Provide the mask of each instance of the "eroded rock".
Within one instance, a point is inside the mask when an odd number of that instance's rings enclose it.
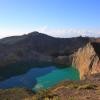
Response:
[[[100,43],[88,43],[85,47],[81,48],[74,54],[73,59],[73,65],[77,67],[80,73],[80,79],[84,79],[88,76],[92,74],[99,73],[100,71]]]

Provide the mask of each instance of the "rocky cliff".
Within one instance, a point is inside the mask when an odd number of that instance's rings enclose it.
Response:
[[[80,73],[80,79],[84,79],[91,75],[92,74],[99,73],[100,71],[100,43],[98,42],[92,42],[90,43],[89,43],[85,46],[84,47],[79,49],[75,54],[74,52],[73,61],[73,65],[76,66]]]

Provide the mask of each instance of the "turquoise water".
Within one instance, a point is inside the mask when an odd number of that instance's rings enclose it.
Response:
[[[0,82],[0,89],[12,88],[17,87],[23,87],[37,90],[41,88],[48,88],[53,86],[57,84],[62,81],[67,80],[79,80],[79,73],[76,69],[72,67],[62,68],[63,69],[56,67],[58,66],[45,66],[47,67],[38,68],[40,67],[35,67],[28,70],[27,71],[27,72],[20,75],[16,74],[16,76],[10,76],[10,78],[8,78],[5,80]]]
[[[67,80],[79,80],[79,73],[75,68],[71,67],[67,68],[61,69],[57,69],[43,76],[38,77],[37,79],[37,83],[34,88],[36,90],[40,88],[48,88],[53,86],[57,84],[62,81]]]

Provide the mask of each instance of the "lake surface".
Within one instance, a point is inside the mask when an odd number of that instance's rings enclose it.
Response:
[[[42,88],[47,88],[51,87],[55,85],[59,82],[66,80],[79,80],[79,73],[76,69],[72,67],[64,68],[60,69],[62,68],[58,68],[55,66],[46,66],[48,67],[38,68],[32,68],[27,72],[21,75],[18,75],[5,80],[5,81],[0,82],[0,88],[2,89],[6,88],[19,87],[24,87],[37,90],[37,89]]]

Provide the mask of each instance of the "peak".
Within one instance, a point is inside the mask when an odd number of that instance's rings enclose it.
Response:
[[[29,36],[48,36],[46,34],[35,31],[33,32],[28,33]]]
[[[35,31],[33,32],[28,33],[29,38],[30,37],[35,37],[33,36],[38,37],[44,37],[49,38],[53,38],[53,37],[46,34]]]
[[[33,35],[31,36],[36,35],[43,34],[36,31],[33,32],[31,32],[27,35]]]

